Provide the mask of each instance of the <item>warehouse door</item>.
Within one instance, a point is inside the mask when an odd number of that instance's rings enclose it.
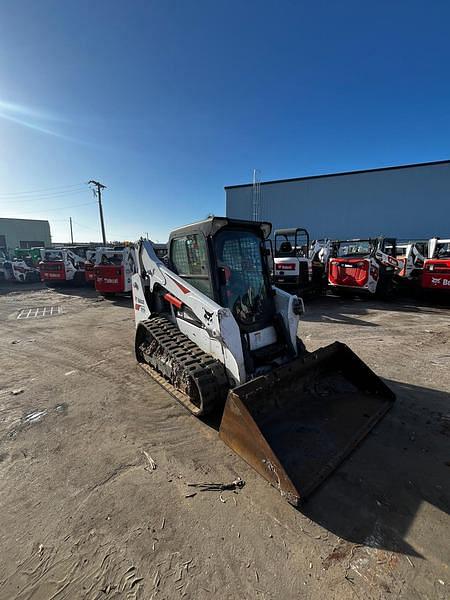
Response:
[[[29,249],[33,247],[45,247],[45,243],[42,241],[21,241],[19,242],[21,250],[22,249]]]

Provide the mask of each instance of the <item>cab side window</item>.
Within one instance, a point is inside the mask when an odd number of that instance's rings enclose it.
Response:
[[[173,239],[171,244],[170,253],[171,262],[177,274],[204,294],[213,299],[213,295],[208,265],[208,257],[205,237],[200,234],[192,234]]]

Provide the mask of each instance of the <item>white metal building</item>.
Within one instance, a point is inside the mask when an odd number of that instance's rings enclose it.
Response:
[[[331,174],[262,182],[259,187],[252,184],[226,186],[226,216],[233,218],[266,220],[272,222],[274,229],[300,226],[308,229],[312,238],[328,237],[338,239],[384,235],[402,239],[411,238],[450,237],[450,160],[432,162]]]

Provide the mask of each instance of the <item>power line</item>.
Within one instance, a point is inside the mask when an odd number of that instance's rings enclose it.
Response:
[[[0,204],[15,204],[22,203],[39,202],[37,201],[56,199],[74,195],[81,194],[86,191],[84,187],[80,189],[58,193],[44,194],[41,196],[36,196],[28,198],[23,198],[9,199],[3,200],[5,199],[0,198]]]
[[[72,188],[78,187],[82,188],[85,184],[84,182],[80,182],[80,183],[64,185],[51,187],[19,192],[8,192],[0,193],[0,196],[20,196],[37,194],[41,194],[45,192],[49,192],[57,190],[61,190],[61,191]]]
[[[91,227],[92,226],[87,226],[78,222],[73,220],[73,223],[79,227],[93,231],[97,231],[97,228]]]
[[[92,205],[92,207],[95,203],[91,201],[92,202],[83,203],[74,205],[70,205],[56,208],[37,208],[36,210],[32,211],[27,211],[25,212],[21,211],[21,215],[28,214],[36,214],[36,212],[43,213],[56,211],[63,210],[70,208],[82,207],[83,206]],[[10,217],[13,218],[15,217]]]

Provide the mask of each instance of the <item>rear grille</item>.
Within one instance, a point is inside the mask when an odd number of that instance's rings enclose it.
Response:
[[[430,264],[426,264],[425,267],[425,271],[429,272],[432,274],[450,274],[450,266],[446,264],[442,265],[443,264],[432,263]]]
[[[42,271],[48,271],[46,272],[53,271],[59,271],[63,270],[63,265],[57,264],[47,264],[45,263],[40,266]]]

